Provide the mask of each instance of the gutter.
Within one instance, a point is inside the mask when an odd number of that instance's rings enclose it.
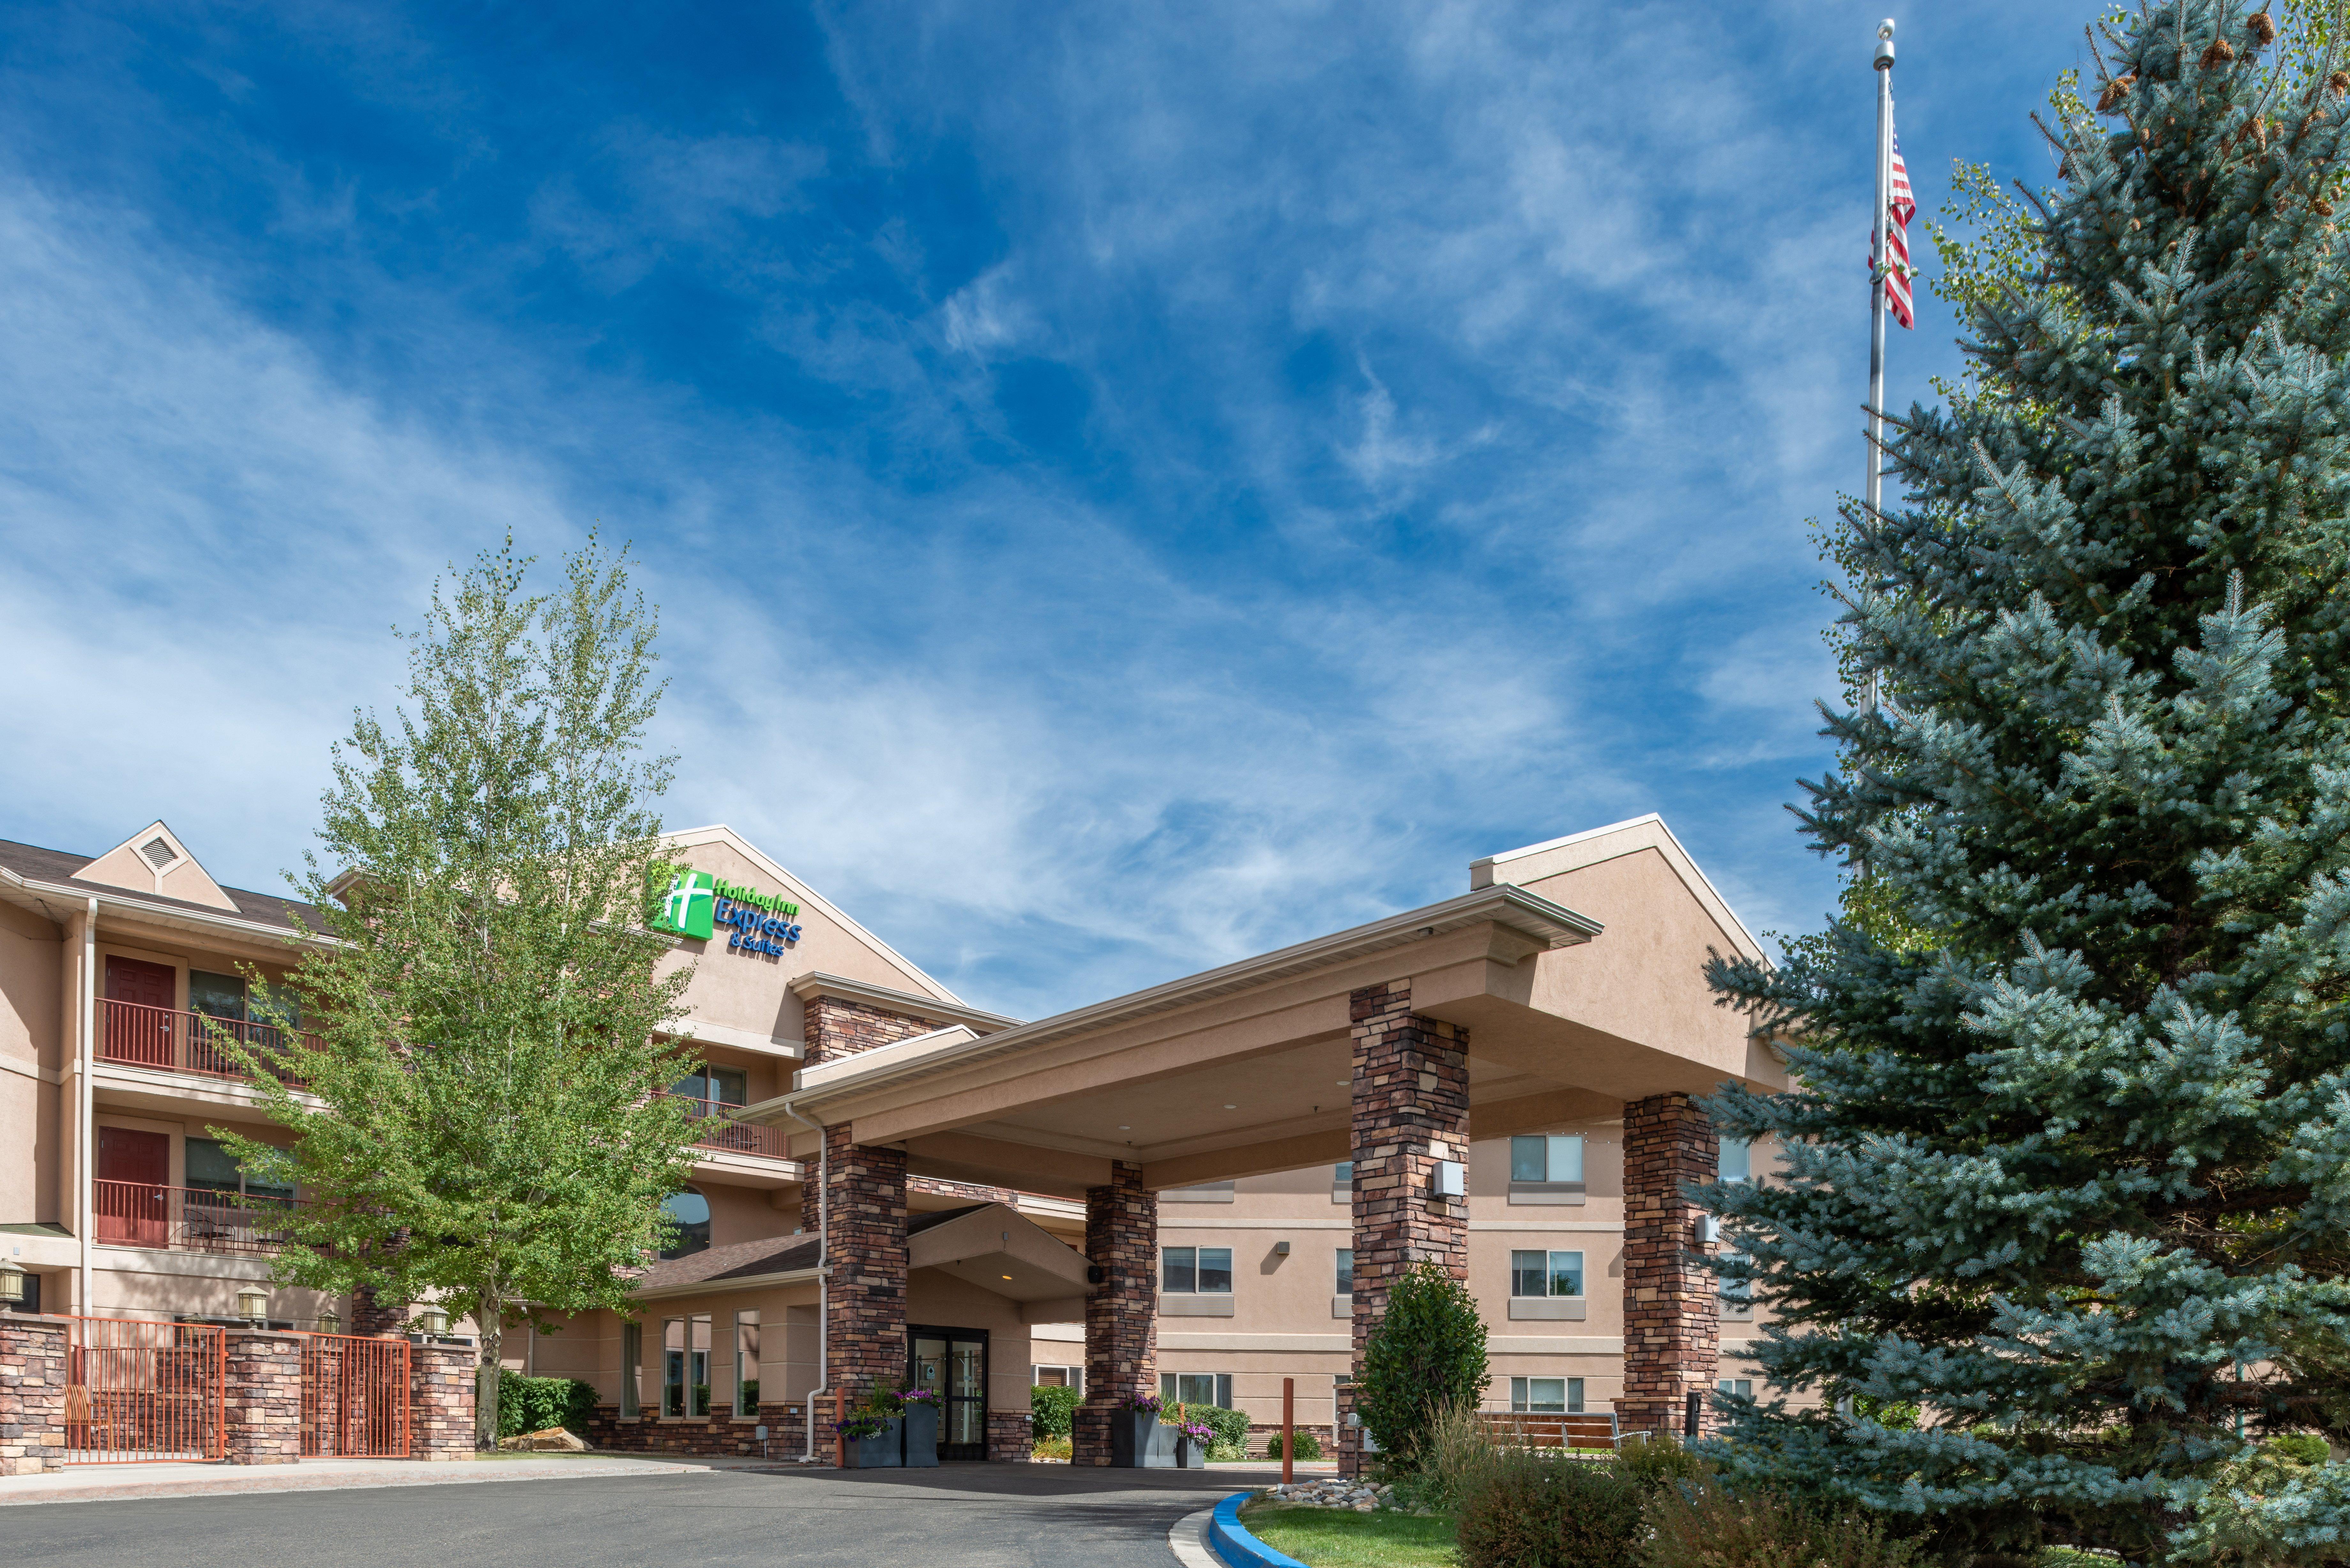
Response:
[[[817,1281],[821,1286],[821,1271],[817,1267],[739,1276],[723,1276],[681,1284],[651,1288],[631,1293],[630,1299],[637,1302],[653,1302],[729,1290],[758,1288]]]

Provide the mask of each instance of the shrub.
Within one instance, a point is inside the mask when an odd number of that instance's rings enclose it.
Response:
[[[1421,1449],[1419,1471],[1403,1486],[1412,1505],[1440,1514],[1458,1514],[1484,1486],[1503,1463],[1504,1451],[1492,1439],[1472,1406],[1456,1404],[1444,1407],[1433,1416]]]
[[[1073,1436],[1074,1413],[1081,1401],[1081,1391],[1075,1387],[1038,1386],[1032,1388],[1032,1437],[1040,1439],[1051,1438],[1068,1438]]]
[[[1834,1511],[1806,1507],[1767,1489],[1733,1493],[1711,1480],[1660,1487],[1649,1496],[1646,1513],[1648,1568],[1909,1568],[1921,1563],[1921,1542],[1887,1534],[1880,1520],[1856,1511]]]
[[[1318,1460],[1324,1457],[1317,1437],[1312,1430],[1299,1429],[1295,1432],[1297,1451],[1295,1457],[1299,1460]],[[1267,1457],[1273,1459],[1282,1458],[1282,1436],[1277,1431],[1268,1438]]]
[[[1669,1434],[1627,1434],[1619,1444],[1616,1463],[1619,1472],[1648,1496],[1672,1481],[1699,1479],[1707,1473],[1705,1465]]]
[[[1391,1466],[1408,1472],[1417,1469],[1419,1450],[1438,1413],[1451,1406],[1475,1406],[1490,1380],[1486,1330],[1466,1286],[1432,1262],[1422,1262],[1395,1282],[1386,1305],[1366,1343],[1357,1409]]]
[[[1067,1436],[1035,1438],[1032,1445],[1032,1458],[1038,1459],[1050,1459],[1069,1460],[1073,1459],[1073,1438]]]
[[[2323,1465],[2329,1461],[2329,1448],[2324,1437],[2309,1433],[2296,1433],[2270,1438],[2260,1445],[2262,1451],[2282,1460],[2307,1465]]]
[[[1560,1451],[1550,1455],[1529,1449],[1507,1449],[1467,1501],[1458,1518],[1457,1551],[1463,1568],[1638,1568],[1642,1525],[1642,1497],[1638,1489],[1613,1468],[1579,1461]]]
[[[497,1435],[504,1438],[559,1426],[584,1434],[598,1400],[593,1386],[577,1379],[527,1376],[506,1372],[499,1376]]]

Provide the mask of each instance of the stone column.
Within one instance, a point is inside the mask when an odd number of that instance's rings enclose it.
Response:
[[[36,1474],[62,1469],[68,1440],[68,1323],[66,1318],[0,1312],[0,1477]]]
[[[352,1293],[350,1321],[346,1332],[352,1335],[377,1337],[391,1336],[400,1333],[407,1317],[407,1303],[383,1300],[373,1287],[360,1286]]]
[[[1625,1106],[1625,1397],[1616,1402],[1621,1430],[1681,1430],[1689,1393],[1711,1395],[1715,1384],[1719,1355],[1719,1282],[1700,1260],[1712,1250],[1694,1239],[1700,1210],[1684,1196],[1684,1187],[1711,1181],[1718,1170],[1718,1141],[1708,1118],[1686,1094],[1667,1094],[1632,1102]]]
[[[1086,1386],[1083,1403],[1076,1413],[1072,1462],[1106,1467],[1110,1461],[1109,1411],[1127,1397],[1156,1394],[1155,1333],[1158,1256],[1156,1196],[1142,1186],[1142,1168],[1138,1164],[1113,1162],[1109,1185],[1087,1189],[1087,1257],[1091,1266],[1103,1272],[1100,1282],[1089,1284],[1086,1303]]]
[[[476,1458],[477,1355],[473,1346],[416,1344],[411,1349],[410,1459],[428,1462],[466,1461]]]
[[[986,1456],[993,1462],[1027,1463],[1032,1460],[1034,1442],[1031,1428],[1032,1415],[1025,1411],[989,1409],[985,1414]]]
[[[225,1332],[224,1457],[228,1463],[254,1465],[294,1464],[302,1459],[302,1337],[289,1333],[231,1328]]]
[[[905,1152],[901,1149],[852,1143],[848,1127],[827,1127],[825,1250],[827,1262],[826,1388],[844,1391],[851,1407],[876,1383],[902,1383],[907,1374],[906,1305],[908,1267]]]
[[[1466,1161],[1469,1135],[1467,1031],[1411,1012],[1409,981],[1393,981],[1351,993],[1353,1210],[1353,1373],[1360,1378],[1368,1334],[1382,1315],[1393,1282],[1419,1262],[1434,1262],[1459,1281],[1467,1279],[1467,1202],[1430,1196],[1433,1169],[1440,1161]],[[1356,1475],[1362,1469],[1361,1428],[1343,1425],[1338,1430],[1340,1473]]]

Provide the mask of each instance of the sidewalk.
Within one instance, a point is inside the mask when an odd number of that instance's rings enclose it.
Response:
[[[713,1467],[707,1462],[638,1456],[526,1454],[484,1457],[473,1460],[433,1463],[395,1459],[322,1459],[285,1466],[238,1466],[202,1463],[165,1463],[81,1466],[35,1476],[0,1477],[0,1506],[330,1490],[703,1472]]]

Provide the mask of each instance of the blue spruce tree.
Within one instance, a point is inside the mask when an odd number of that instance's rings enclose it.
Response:
[[[2028,1563],[2051,1542],[2113,1549],[2131,1562],[2350,1563],[2350,242],[2333,213],[2350,163],[2350,78],[2323,27],[2292,33],[2235,0],[2183,0],[2102,26],[2085,101],[2047,124],[2061,172],[2030,211],[2016,281],[1970,304],[1967,392],[1899,421],[1887,454],[1907,500],[1884,516],[1845,514],[1835,549],[1850,568],[1846,652],[1881,699],[1828,715],[1841,760],[1799,815],[1816,847],[1858,867],[1886,920],[1837,921],[1776,968],[1719,964],[1715,985],[1783,1030],[1797,1089],[1779,1096],[1726,1091],[1711,1106],[1722,1132],[1785,1145],[1784,1179],[1708,1189],[1748,1260],[1724,1264],[1778,1314],[1757,1353],[1773,1396],[1736,1407],[1721,1459],[1732,1473],[1912,1519],[1952,1563]],[[1825,1394],[1830,1408],[1791,1413],[1794,1388]]]

